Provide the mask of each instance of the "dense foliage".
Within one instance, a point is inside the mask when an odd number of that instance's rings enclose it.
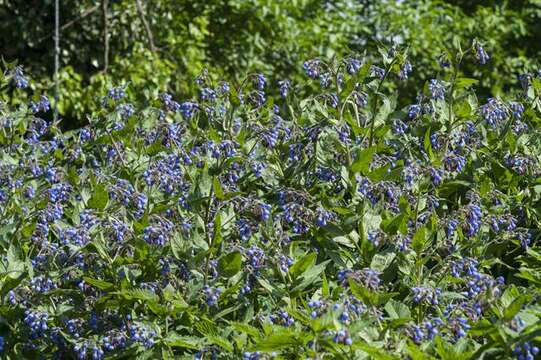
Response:
[[[402,84],[404,104],[413,101],[419,83],[427,82],[438,69],[438,60],[442,55],[457,53],[457,43],[468,43],[475,38],[482,39],[490,50],[491,66],[480,69],[467,64],[460,69],[464,77],[477,77],[480,81],[476,90],[482,95],[508,93],[520,73],[535,70],[535,61],[541,54],[540,34],[541,4],[538,0],[490,1],[436,0],[299,0],[291,1],[269,0],[152,0],[67,0],[61,2],[61,72],[60,112],[63,116],[62,128],[73,128],[85,124],[85,113],[97,110],[96,98],[112,84],[130,81],[130,88],[140,103],[149,103],[162,91],[184,98],[194,89],[191,82],[204,66],[232,81],[240,82],[244,74],[255,71],[266,73],[272,83],[285,78],[298,82],[302,81],[302,62],[307,58],[317,56],[328,58],[346,56],[353,52],[367,52],[367,56],[377,53],[378,46],[395,42],[409,47],[409,55],[416,68],[409,81]],[[0,0],[1,31],[0,54],[8,61],[19,60],[36,78],[31,88],[38,94],[51,88],[53,61],[54,6],[52,0],[38,1]]]
[[[477,80],[461,76],[461,67],[490,67],[490,55],[476,39],[440,61],[430,80],[416,88],[417,99],[411,103],[411,94],[399,92],[416,67],[403,48],[379,49],[379,55],[355,55],[338,59],[316,58],[303,62],[304,82],[271,82],[262,73],[252,73],[235,86],[204,71],[195,79],[196,96],[179,101],[167,93],[161,93],[147,105],[133,100],[139,98],[130,85],[112,87],[99,98],[99,110],[88,115],[88,126],[65,133],[44,117],[51,112],[48,97],[41,95],[26,102],[31,83],[21,67],[7,69],[1,80],[3,102],[0,109],[0,295],[0,348],[3,358],[139,358],[256,359],[279,358],[342,359],[480,359],[531,359],[538,353],[541,333],[539,226],[541,218],[540,123],[541,79],[537,73],[523,74],[514,91],[490,99],[476,94]]]

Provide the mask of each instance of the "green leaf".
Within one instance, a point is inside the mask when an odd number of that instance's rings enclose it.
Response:
[[[385,303],[398,294],[398,293],[394,292],[388,293],[379,293],[373,292],[358,283],[353,279],[349,277],[348,281],[350,289],[353,294],[354,295],[361,300],[366,304],[375,305],[381,305]]]
[[[368,174],[369,170],[369,166],[375,153],[376,153],[377,146],[373,146],[362,150],[357,153],[357,158],[352,164],[350,168],[351,172],[356,173],[361,173],[364,175]]]
[[[356,349],[361,350],[366,353],[372,358],[376,360],[390,360],[397,359],[397,358],[384,352],[384,351],[377,348],[368,344],[363,342],[364,343],[355,342],[352,346],[353,349]]]
[[[217,177],[214,177],[213,180],[213,189],[216,196],[219,200],[224,200],[224,193],[220,183]]]
[[[418,253],[422,252],[423,249],[425,245],[426,239],[426,230],[424,226],[418,228],[414,235],[412,239],[412,248]]]
[[[21,260],[20,253],[15,245],[11,244],[8,250],[7,255],[7,269],[6,274],[9,278],[16,279],[22,275],[25,270],[25,263]]]
[[[455,82],[455,87],[458,89],[466,88],[478,83],[480,81],[479,80],[471,78],[457,78]]]
[[[161,141],[156,141],[145,148],[145,154],[150,155],[148,156],[153,156],[161,152],[162,151],[166,150],[166,148],[162,143]]]
[[[512,319],[522,308],[526,303],[530,301],[531,297],[531,294],[524,294],[514,299],[514,300],[509,306],[505,308],[504,313],[504,319],[508,321]]]
[[[214,232],[211,247],[213,249],[217,249],[218,247],[221,243],[223,239],[222,230],[222,220],[221,213],[219,213],[215,216],[214,223]]]
[[[288,330],[284,330],[273,334],[263,339],[256,344],[255,348],[259,351],[275,351],[288,348],[293,348],[297,346],[302,345],[297,338],[293,332]]]
[[[471,106],[467,100],[463,100],[463,101],[455,103],[454,106],[454,111],[456,116],[463,119],[467,118],[472,115],[471,114],[472,110]]]
[[[409,218],[407,214],[403,213],[398,215],[391,219],[385,220],[387,221],[382,221],[382,228],[387,234],[392,235],[396,234],[399,230],[402,233],[407,230],[407,223]]]
[[[372,294],[369,290],[357,283],[354,279],[350,278],[349,277],[348,281],[350,289],[354,296],[355,296],[359,299],[366,304],[374,305],[377,301],[376,300],[375,294]]]
[[[454,181],[449,181],[442,183],[438,189],[440,196],[450,197],[453,194],[457,192],[465,192],[475,186],[471,182],[460,180],[452,180]]]
[[[241,255],[239,251],[234,251],[220,258],[218,264],[218,268],[220,275],[229,278],[235,275],[240,271],[242,263]]]
[[[30,222],[24,226],[21,230],[21,234],[24,235],[22,236],[27,238],[29,237],[33,234],[37,224],[36,222]]]
[[[312,285],[316,284],[316,283],[321,280],[320,274],[324,271],[330,260],[328,260],[314,266],[310,266],[306,271],[302,273],[302,275],[294,284],[300,283],[296,286],[295,286],[291,292],[291,296],[295,296],[301,291]]]
[[[391,320],[392,319],[407,319],[411,318],[411,313],[409,308],[404,304],[400,302],[390,299],[387,303],[384,308],[388,314]]]
[[[389,172],[390,167],[390,163],[380,167],[374,170],[367,174],[367,177],[374,182],[377,182],[383,180]]]
[[[322,295],[328,297],[330,293],[328,283],[327,278],[325,274],[325,272],[323,272],[322,275]]]
[[[429,360],[434,358],[427,354],[411,341],[408,341],[407,347],[409,355],[410,356],[412,360]]]
[[[439,335],[435,338],[434,342],[436,346],[436,351],[439,356],[443,359],[448,359],[451,354],[446,343],[445,344],[443,340],[442,339]]]
[[[260,333],[258,329],[248,324],[237,322],[229,322],[230,325],[235,331],[247,334],[253,337],[259,337]]]
[[[424,142],[424,148],[426,151],[428,155],[430,160],[433,160],[434,157],[431,143],[430,139],[431,133],[431,128],[428,128],[426,132],[425,131]]]
[[[103,280],[95,279],[88,277],[83,277],[83,280],[88,284],[103,290],[108,290],[113,288],[114,286],[114,284]]]
[[[366,231],[367,232],[371,230],[374,230],[379,229],[380,225],[382,221],[381,215],[372,213],[370,212],[366,212],[363,217],[362,223],[363,227]]]
[[[109,196],[108,192],[106,188],[103,184],[98,184],[94,187],[92,195],[88,202],[88,207],[99,210],[103,210],[106,207],[109,200]]]
[[[261,277],[260,276],[257,280],[260,285],[270,293],[275,293],[276,289],[270,282]]]
[[[383,273],[392,262],[395,258],[396,254],[392,252],[386,252],[388,253],[374,255],[370,267],[371,268],[375,270]]]
[[[195,345],[201,342],[200,338],[187,336],[180,336],[176,334],[170,334],[166,339],[165,337],[165,342],[168,346],[195,350],[199,350],[202,346]]]
[[[376,126],[378,126],[386,123],[387,120],[393,111],[396,105],[396,95],[392,95],[394,96],[390,98],[384,96],[382,99],[382,103],[378,105],[378,110],[374,119]]]
[[[317,253],[309,253],[300,259],[296,261],[293,265],[289,267],[289,273],[292,277],[294,279],[300,275],[316,262],[317,257]]]
[[[221,337],[213,335],[209,335],[207,338],[209,342],[217,346],[230,353],[234,351],[234,349],[230,341]]]
[[[124,298],[128,300],[141,300],[147,302],[155,302],[159,301],[159,296],[149,290],[143,289],[132,289],[130,290],[126,289],[113,293]]]

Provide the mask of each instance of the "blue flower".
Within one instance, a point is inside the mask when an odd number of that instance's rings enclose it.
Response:
[[[418,117],[421,113],[421,106],[419,105],[411,105],[409,108],[408,112],[408,116],[410,119],[414,119]]]
[[[126,96],[125,89],[126,88],[118,87],[114,87],[108,90],[108,97],[115,101],[117,101],[125,97]]]
[[[121,118],[125,120],[126,119],[132,116],[135,112],[135,108],[132,104],[128,103],[124,103],[126,104],[119,104],[116,109],[116,111],[120,114]]]
[[[135,324],[131,324],[128,328],[129,338],[132,342],[141,344],[148,349],[154,346],[155,341],[154,338],[156,335],[155,331],[147,329],[141,325]]]
[[[362,92],[354,91],[352,94],[354,101],[356,105],[362,108],[366,106],[368,102],[368,94],[364,92]]]
[[[440,81],[436,79],[431,79],[428,86],[431,96],[432,99],[437,100],[444,100],[446,91],[444,84]]]
[[[148,226],[144,228],[143,233],[143,240],[149,244],[153,245],[164,246],[168,242],[172,232],[173,228],[173,224],[167,220],[163,219],[158,221],[155,225]]]
[[[288,80],[280,80],[282,81],[278,81],[279,88],[281,96],[284,98],[286,98],[290,89],[291,85],[290,81]]]
[[[487,63],[490,58],[488,54],[486,52],[481,44],[477,43],[475,45],[475,55],[480,64],[482,64],[483,65]]]
[[[471,204],[466,207],[466,221],[464,225],[463,223],[463,228],[466,236],[471,237],[475,235],[479,231],[481,224],[482,210],[477,204]]]
[[[429,169],[429,171],[431,178],[432,183],[436,186],[438,186],[441,184],[444,175],[443,170],[436,168],[433,167]]]
[[[49,111],[50,107],[50,103],[47,97],[43,95],[41,95],[39,101],[37,102],[31,102],[29,106],[30,106],[31,111],[34,113],[41,112],[45,112]]]
[[[23,69],[21,66],[16,66],[12,72],[13,79],[15,83],[16,88],[20,89],[24,89],[28,87],[28,81],[24,74]]]
[[[380,79],[382,81],[385,76],[385,69],[379,67],[375,65],[372,65],[370,68],[370,73],[374,76]]]
[[[249,98],[252,103],[255,107],[261,107],[266,101],[266,96],[264,92],[260,90],[256,90],[254,91],[253,91],[249,94]]]
[[[251,235],[251,231],[252,232],[250,223],[245,219],[241,218],[242,219],[237,220],[237,225],[240,237],[243,241],[245,241],[249,239]]]
[[[262,203],[258,205],[257,212],[261,220],[265,221],[269,219],[270,218],[271,210],[272,206],[270,204]]]
[[[320,67],[321,63],[319,59],[315,58],[304,62],[303,64],[303,68],[305,69],[307,75],[314,80],[318,78],[320,75],[321,68]]]
[[[519,232],[517,235],[517,239],[519,240],[520,244],[523,249],[527,249],[531,242],[532,236],[530,232]]]
[[[87,346],[86,342],[82,344],[78,344],[74,346],[74,350],[76,354],[78,360],[84,360],[86,357]]]
[[[413,71],[413,67],[409,61],[405,61],[401,66],[400,70],[398,75],[401,80],[403,80],[407,79],[409,74]]]
[[[523,113],[524,111],[524,107],[521,103],[517,102],[511,102],[510,101],[509,106],[511,109],[513,116],[518,119],[522,118]]]
[[[336,332],[336,334],[333,339],[333,342],[340,344],[348,345],[348,346],[352,345],[352,340],[349,334],[346,330],[340,330]]]
[[[265,88],[267,81],[266,77],[262,74],[258,73],[259,74],[255,74],[254,79],[254,83],[256,87],[258,90],[262,90]]]
[[[254,270],[258,270],[264,266],[265,258],[266,258],[265,254],[263,250],[256,246],[251,247],[245,251],[245,255],[248,261],[248,262]]]
[[[259,162],[253,162],[251,166],[252,171],[254,174],[256,178],[261,178],[262,174],[262,172],[266,167],[267,166],[263,163]]]
[[[294,263],[293,259],[288,256],[284,255],[280,255],[279,260],[279,264],[280,270],[287,274],[288,271],[290,266]]]
[[[500,100],[496,98],[490,98],[487,103],[483,105],[479,108],[482,116],[485,120],[492,128],[495,128],[508,118],[508,114],[504,104]]]
[[[295,322],[294,318],[285,311],[283,310],[279,310],[277,315],[271,315],[270,318],[273,323],[281,325],[285,327],[289,327],[293,325]]]
[[[244,352],[243,355],[243,360],[259,360],[263,354],[258,351],[254,352]]]
[[[412,287],[413,296],[412,299],[414,303],[418,304],[422,302],[426,302],[427,304],[434,305],[438,305],[439,301],[439,297],[441,294],[441,290],[438,288],[434,289],[420,286],[421,287]]]
[[[443,160],[444,164],[446,170],[450,172],[461,172],[464,167],[466,163],[466,161],[464,157],[460,155],[452,154],[450,154]]]
[[[358,60],[352,57],[348,57],[350,58],[344,59],[344,64],[345,62],[347,72],[352,75],[358,72],[361,66],[361,62]]]
[[[47,312],[43,312],[30,310],[25,311],[24,323],[29,327],[30,331],[30,337],[33,339],[43,336],[48,329],[48,323],[47,325],[49,315]]]
[[[518,360],[534,360],[535,356],[539,353],[539,348],[536,346],[532,346],[530,342],[523,342],[525,343],[517,344],[513,350],[513,354],[515,355]]]
[[[210,88],[205,87],[200,90],[200,97],[202,101],[206,101],[213,102],[217,99],[217,96],[216,91]]]
[[[218,92],[222,95],[229,93],[230,89],[230,86],[228,82],[226,81],[220,81],[218,84]]]
[[[196,110],[199,109],[199,105],[196,103],[188,101],[181,104],[179,109],[182,115],[186,118],[191,118]]]
[[[89,141],[92,137],[91,131],[87,128],[85,127],[81,129],[79,134],[79,138],[82,144],[83,143]]]
[[[271,129],[266,131],[261,135],[262,139],[263,145],[268,148],[274,148],[277,144],[279,137],[279,133],[278,129],[274,128]]]
[[[399,119],[397,119],[393,121],[392,127],[392,131],[394,135],[399,136],[404,135],[405,133],[408,129],[408,125]]]
[[[328,222],[329,221],[334,217],[333,213],[330,212],[325,209],[321,208],[318,208],[316,212],[316,217],[315,222],[317,226],[322,227],[326,226]]]

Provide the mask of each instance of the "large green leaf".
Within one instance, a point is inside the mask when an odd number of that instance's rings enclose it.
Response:
[[[377,147],[373,146],[362,150],[357,153],[357,158],[352,164],[350,168],[351,172],[356,173],[361,173],[366,176],[369,172],[369,166],[375,153],[376,153]]]
[[[295,278],[299,276],[315,263],[317,258],[317,254],[315,253],[308,253],[300,259],[296,261],[293,265],[290,266],[288,271],[290,275],[291,273],[292,278]]]
[[[288,349],[292,350],[297,346],[302,345],[293,331],[288,330],[284,330],[272,334],[266,337],[261,339],[255,346],[258,351],[262,351],[269,352],[276,351],[284,349]]]
[[[105,185],[101,184],[96,184],[93,189],[92,195],[88,202],[88,207],[99,210],[103,210],[107,205],[109,200],[109,195]]]
[[[220,258],[218,262],[218,268],[220,275],[228,278],[233,276],[239,272],[241,268],[242,264],[242,259],[241,255],[239,251],[234,251]]]

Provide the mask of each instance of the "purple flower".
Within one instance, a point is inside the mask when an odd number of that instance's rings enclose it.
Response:
[[[290,81],[288,80],[280,80],[282,81],[278,81],[279,88],[281,96],[284,98],[286,98],[290,89],[291,85]]]
[[[28,81],[24,74],[23,69],[21,66],[16,66],[12,72],[13,79],[15,83],[16,88],[20,89],[24,89],[29,86],[28,85]]]
[[[436,79],[431,79],[428,86],[431,96],[432,99],[437,100],[444,100],[445,95],[446,91],[444,84],[440,81]]]
[[[315,58],[304,62],[303,67],[305,70],[307,75],[311,78],[315,80],[316,79],[320,76],[321,68],[321,63],[319,59]]]
[[[487,63],[490,58],[488,54],[486,52],[481,44],[477,43],[475,45],[475,55],[480,64],[482,64],[483,65]]]

